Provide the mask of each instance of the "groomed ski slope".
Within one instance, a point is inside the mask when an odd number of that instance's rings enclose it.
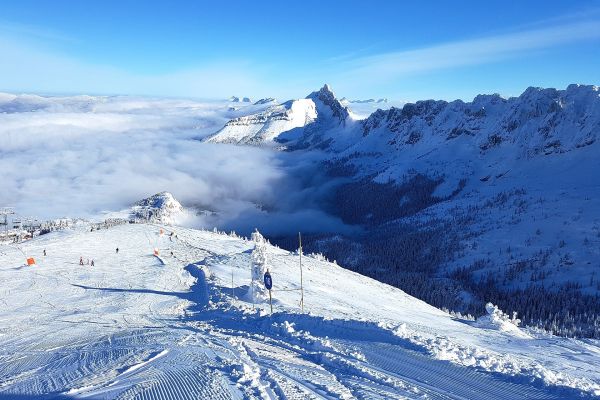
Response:
[[[0,245],[0,399],[54,398],[129,399],[363,398],[368,399],[408,398],[423,399],[558,399],[600,396],[600,347],[598,341],[565,339],[522,331],[504,331],[457,319],[398,290],[314,257],[303,257],[305,313],[299,311],[299,255],[270,247],[274,314],[269,316],[268,302],[253,304],[248,293],[252,242],[212,232],[138,224],[121,226],[90,232],[86,226],[45,235],[19,247]],[[79,265],[79,257],[94,259],[95,267]],[[26,256],[35,256],[37,266],[24,266]],[[161,251],[160,259],[151,255],[156,246]],[[179,236],[170,241],[167,233],[173,231]]]

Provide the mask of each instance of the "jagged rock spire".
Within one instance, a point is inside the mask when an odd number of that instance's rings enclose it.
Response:
[[[308,99],[317,100],[319,101],[332,110],[332,115],[340,120],[340,122],[344,122],[349,115],[349,111],[348,108],[341,104],[328,84],[324,84],[324,86],[320,90],[313,92],[306,97]]]

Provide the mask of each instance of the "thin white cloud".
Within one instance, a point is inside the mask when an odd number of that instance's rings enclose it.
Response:
[[[55,93],[122,94],[207,98],[224,98],[232,95],[251,96],[256,94],[275,95],[268,91],[274,86],[248,61],[234,59],[208,62],[194,67],[160,74],[137,74],[108,65],[90,64],[8,35],[2,37],[0,29],[0,52],[4,61],[0,64],[0,90],[14,92]]]
[[[54,42],[64,42],[71,43],[78,42],[78,40],[72,37],[57,31],[33,25],[14,22],[3,20],[0,19],[0,34],[7,34],[24,38],[26,37],[30,39]]]
[[[520,56],[529,51],[549,48],[585,40],[600,38],[600,20],[589,20],[567,24],[475,39],[446,43],[418,49],[387,53],[357,58],[347,62],[342,67],[346,70],[342,75],[342,79],[362,79],[368,82],[385,82],[411,75],[452,68],[483,64]]]

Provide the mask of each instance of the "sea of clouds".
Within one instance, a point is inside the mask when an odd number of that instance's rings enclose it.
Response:
[[[96,97],[88,96],[58,97],[0,94],[0,206],[13,206],[19,215],[46,219],[64,217],[101,218],[105,212],[124,209],[136,201],[162,191],[169,191],[185,206],[213,211],[213,214],[192,219],[187,224],[197,227],[232,229],[246,233],[256,227],[272,234],[285,234],[301,229],[307,231],[338,231],[346,229],[338,220],[323,211],[320,203],[328,188],[315,172],[319,157],[297,155],[259,148],[203,143],[201,139],[221,128],[229,118],[256,111],[251,105],[239,110],[232,110],[227,102],[118,97]]]

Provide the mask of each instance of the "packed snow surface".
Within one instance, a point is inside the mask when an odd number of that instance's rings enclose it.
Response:
[[[90,232],[89,226],[80,224],[71,229],[51,233],[22,244],[0,246],[0,386],[0,398],[35,398],[152,399],[324,398],[529,399],[581,398],[600,394],[600,342],[560,338],[521,329],[498,329],[491,318],[487,323],[459,320],[396,289],[342,268],[317,256],[303,256],[304,312],[300,310],[300,255],[260,243],[263,255],[273,279],[273,316],[266,298],[249,294],[254,242],[225,234],[149,224],[127,224]],[[35,266],[24,266],[26,257],[34,257]]]

